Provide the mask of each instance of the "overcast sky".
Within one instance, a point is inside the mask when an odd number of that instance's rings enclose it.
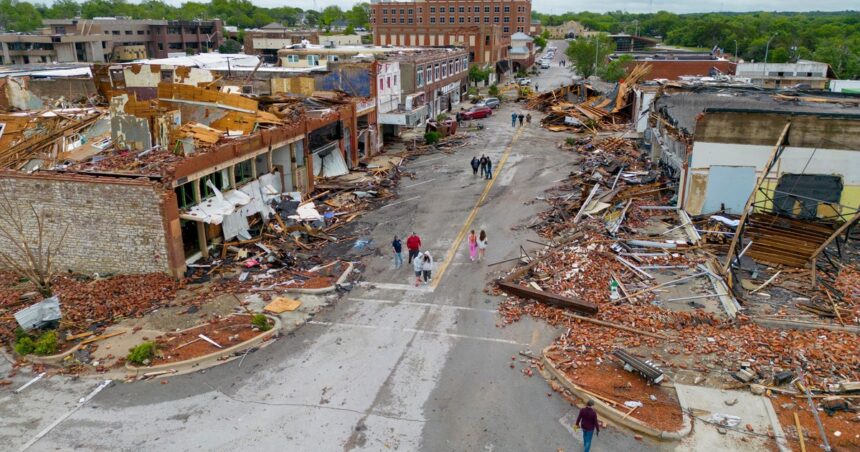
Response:
[[[784,0],[732,0],[698,1],[685,0],[677,1],[658,0],[620,1],[600,3],[564,0],[533,0],[533,9],[540,12],[558,14],[569,11],[587,11],[601,12],[618,10],[644,13],[665,10],[678,13],[722,11],[807,11],[811,9],[827,11],[856,10],[860,8],[857,0],[820,0],[816,1]],[[339,0],[293,0],[286,4],[306,9],[321,8],[330,5],[338,5],[345,9],[345,4],[350,5],[358,2]],[[282,0],[251,0],[255,5],[270,7],[285,5]],[[168,0],[178,5],[182,0]]]

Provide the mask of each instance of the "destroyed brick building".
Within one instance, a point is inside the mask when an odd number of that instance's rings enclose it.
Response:
[[[354,98],[343,93],[321,92],[309,97],[279,95],[251,98],[214,86],[215,75],[206,69],[139,64],[122,66],[94,66],[94,80],[102,98],[109,99],[109,107],[42,109],[35,115],[23,112],[3,113],[7,129],[0,152],[0,161],[5,169],[0,179],[8,198],[18,205],[31,204],[51,214],[47,224],[50,231],[69,225],[65,246],[57,259],[60,268],[82,272],[119,273],[165,272],[178,276],[185,271],[187,262],[208,257],[212,245],[248,236],[248,218],[268,218],[272,211],[269,202],[284,193],[296,192],[296,196],[313,191],[315,178],[343,175],[368,154],[360,152],[361,133],[356,120],[376,105],[372,98]],[[29,106],[17,95],[14,100],[19,107]],[[14,92],[27,95],[25,85]]]

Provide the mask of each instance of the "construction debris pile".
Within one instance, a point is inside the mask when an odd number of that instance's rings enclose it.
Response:
[[[98,332],[123,318],[138,317],[157,308],[169,305],[174,299],[182,284],[164,273],[139,275],[120,275],[94,278],[77,275],[73,276],[59,275],[53,280],[54,295],[59,296],[62,316],[59,326],[61,330],[71,335],[89,332]],[[14,338],[14,331],[18,327],[13,314],[24,306],[39,298],[31,283],[19,281],[17,277],[9,273],[0,273],[0,337],[0,341],[5,343]]]
[[[631,98],[634,86],[650,72],[650,65],[637,65],[622,82],[618,83],[611,92],[599,95],[588,85],[583,83],[575,84],[532,96],[526,104],[527,108],[540,111],[546,114],[541,121],[542,126],[554,132],[590,132],[595,134],[599,131],[620,131],[626,129],[631,117],[630,110],[632,103]]]
[[[775,285],[768,288],[775,296],[762,299],[760,289],[774,283],[770,276],[780,270],[785,282],[802,278],[804,274],[788,267],[757,269],[754,284],[740,284],[738,277],[746,278],[742,269],[734,269],[724,278],[717,255],[726,249],[725,239],[709,238],[731,234],[731,218],[716,216],[694,218],[670,205],[675,190],[630,142],[616,137],[593,141],[590,137],[576,142],[575,149],[581,155],[580,170],[549,192],[545,199],[552,208],[528,224],[548,242],[538,255],[523,256],[522,263],[490,290],[511,295],[499,308],[505,325],[525,315],[541,318],[555,326],[568,328],[543,355],[574,382],[592,381],[587,390],[599,396],[612,397],[613,388],[593,377],[594,369],[607,362],[630,366],[618,356],[645,362],[679,382],[709,380],[725,387],[756,384],[800,396],[789,384],[796,380],[798,367],[802,367],[809,380],[805,382],[814,392],[839,395],[841,386],[860,380],[860,337],[857,333],[860,317],[856,315],[857,265],[846,265],[834,282],[819,285],[817,289],[785,286],[796,293],[786,299],[777,298]],[[785,308],[810,303],[820,310],[806,329],[770,329],[772,319],[789,320]],[[646,405],[630,415],[646,422],[658,417]],[[763,305],[774,311],[770,317],[758,315]],[[769,243],[764,236],[757,239],[764,244]],[[810,297],[797,300],[797,293]]]

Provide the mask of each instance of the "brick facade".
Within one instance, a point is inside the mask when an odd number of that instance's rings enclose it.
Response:
[[[85,273],[132,273],[171,272],[164,213],[163,188],[158,184],[142,179],[125,179],[51,174],[31,175],[8,173],[0,175],[0,187],[8,199],[24,212],[32,205],[39,212],[43,212],[49,237],[58,237],[69,224],[65,240],[56,259],[57,268],[61,273],[69,270]],[[22,219],[36,234],[35,221],[32,214],[23,214]],[[0,248],[9,249],[12,245],[0,235]]]

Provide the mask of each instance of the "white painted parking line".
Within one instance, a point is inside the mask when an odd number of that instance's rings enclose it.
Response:
[[[80,399],[77,405],[69,411],[57,419],[21,447],[20,451],[25,451],[31,447],[42,438],[66,419],[76,412],[79,409],[88,402],[111,383],[111,380],[105,380],[90,393],[85,397]]]
[[[405,185],[404,188],[409,188],[417,186],[431,182],[437,180],[435,179],[432,179],[424,181],[409,185]]]
[[[413,200],[422,198],[421,197],[420,195],[414,197],[402,200],[397,202],[386,204],[380,207],[379,209],[384,209],[382,208],[390,207],[396,205]]]
[[[372,325],[364,325],[334,322],[318,321],[313,320],[306,323],[313,325],[322,326],[333,326],[349,328],[382,330],[397,331],[407,333],[414,333],[462,339],[476,340],[490,342],[522,346],[529,346],[529,344],[520,343],[516,341],[496,338],[473,336],[452,333],[440,332],[410,328],[400,328]]]
[[[43,378],[46,374],[46,372],[42,372],[26,383],[14,391],[15,394],[19,393],[25,389]]]
[[[393,304],[410,306],[429,307],[433,307],[445,309],[449,309],[469,311],[489,313],[491,314],[495,314],[499,311],[494,310],[475,308],[461,306],[432,303],[397,301],[379,299],[359,298],[348,298],[348,300],[354,301],[375,303],[384,304]]]
[[[416,286],[408,284],[386,283],[364,281],[359,283],[359,286],[364,287],[391,290],[414,291],[430,293],[434,292],[434,288],[428,285],[426,286]]]

